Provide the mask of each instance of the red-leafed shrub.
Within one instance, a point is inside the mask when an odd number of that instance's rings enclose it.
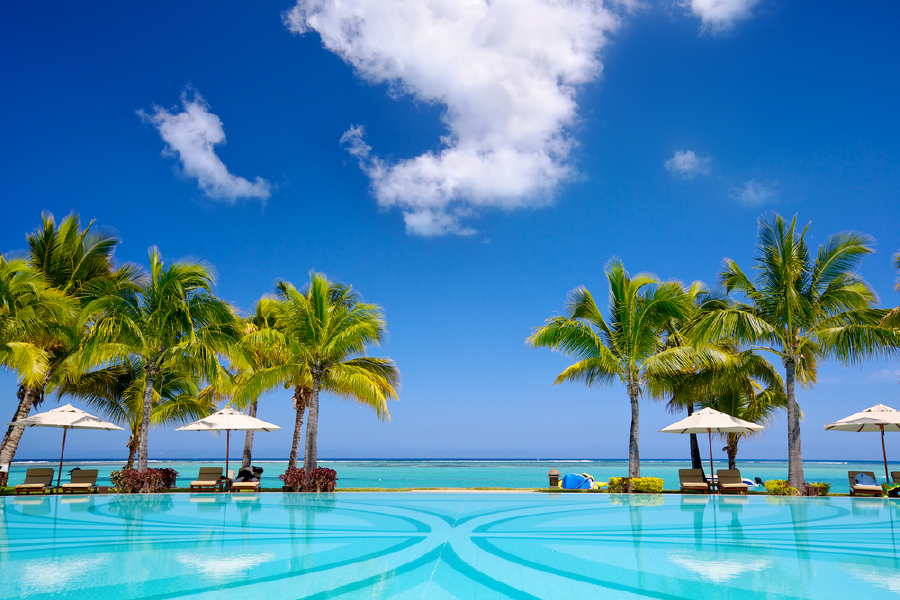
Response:
[[[332,469],[322,468],[315,469],[308,473],[304,469],[294,468],[289,468],[285,473],[279,476],[279,480],[283,480],[285,491],[306,492],[333,492],[337,485],[336,471]]]
[[[115,471],[110,474],[110,480],[118,493],[150,493],[159,492],[175,486],[178,472],[170,468],[162,469],[149,469],[142,471],[134,469],[124,469],[120,471]]]

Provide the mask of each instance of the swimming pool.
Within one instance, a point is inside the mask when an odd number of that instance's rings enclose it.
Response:
[[[283,598],[400,598],[404,599],[497,598],[531,599],[580,598],[825,598],[890,597],[900,593],[900,503],[884,499],[593,495],[521,493],[371,493],[324,495],[270,494],[236,496],[172,494],[146,496],[0,497],[0,598],[88,597],[93,598],[221,598],[226,594],[271,600]]]

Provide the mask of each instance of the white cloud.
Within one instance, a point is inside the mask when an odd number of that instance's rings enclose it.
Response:
[[[777,182],[757,182],[754,178],[744,183],[743,187],[732,189],[731,197],[740,202],[749,206],[757,206],[777,198]]]
[[[388,82],[393,94],[410,94],[418,100],[446,105],[443,120],[448,130],[439,150],[394,162],[380,159],[363,140],[363,128],[355,125],[341,139],[370,178],[374,195],[381,206],[402,209],[408,233],[426,235],[473,233],[460,221],[485,207],[515,208],[541,206],[551,201],[557,186],[575,173],[567,157],[574,143],[564,130],[575,122],[577,86],[593,80],[603,71],[597,54],[606,42],[605,34],[618,26],[618,16],[592,0],[357,0],[301,0],[283,16],[286,26],[296,34],[318,31],[326,48],[354,67],[358,75],[371,83]]]
[[[715,34],[731,29],[736,21],[752,17],[752,8],[760,2],[760,0],[685,0],[682,5],[690,8],[693,14],[701,18],[702,30]]]
[[[692,179],[697,176],[709,174],[712,158],[708,157],[698,157],[694,151],[689,150],[687,151],[676,151],[673,157],[665,161],[664,166],[673,176],[685,179]]]
[[[222,122],[217,115],[209,112],[209,105],[199,93],[194,90],[191,98],[186,90],[181,94],[182,112],[171,112],[154,104],[152,115],[138,109],[138,114],[144,122],[151,124],[156,128],[167,145],[162,152],[163,156],[180,158],[184,175],[197,179],[199,187],[208,197],[233,203],[239,198],[256,198],[264,200],[270,197],[271,184],[258,176],[253,183],[244,178],[232,175],[215,152],[215,145],[225,144],[225,135]]]

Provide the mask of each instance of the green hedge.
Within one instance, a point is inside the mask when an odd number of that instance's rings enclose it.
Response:
[[[830,491],[831,484],[824,482],[813,482],[808,485],[813,486],[819,488],[819,495],[824,496],[828,495]]]
[[[633,493],[652,493],[656,494],[663,492],[663,479],[655,477],[631,478]],[[620,477],[614,477],[609,479],[608,488],[609,493],[627,493],[627,482],[628,478]]]
[[[787,481],[783,480],[769,480],[764,482],[764,486],[771,494],[781,496],[795,496],[800,494],[797,489],[789,486]]]

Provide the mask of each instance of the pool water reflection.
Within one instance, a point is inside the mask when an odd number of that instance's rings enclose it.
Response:
[[[349,493],[316,496],[294,494],[109,496],[0,498],[0,598],[89,597],[97,599],[219,597],[225,592],[262,598],[541,598],[812,598],[885,597],[900,595],[900,505],[897,501],[867,498],[816,498],[588,495],[517,493]]]

